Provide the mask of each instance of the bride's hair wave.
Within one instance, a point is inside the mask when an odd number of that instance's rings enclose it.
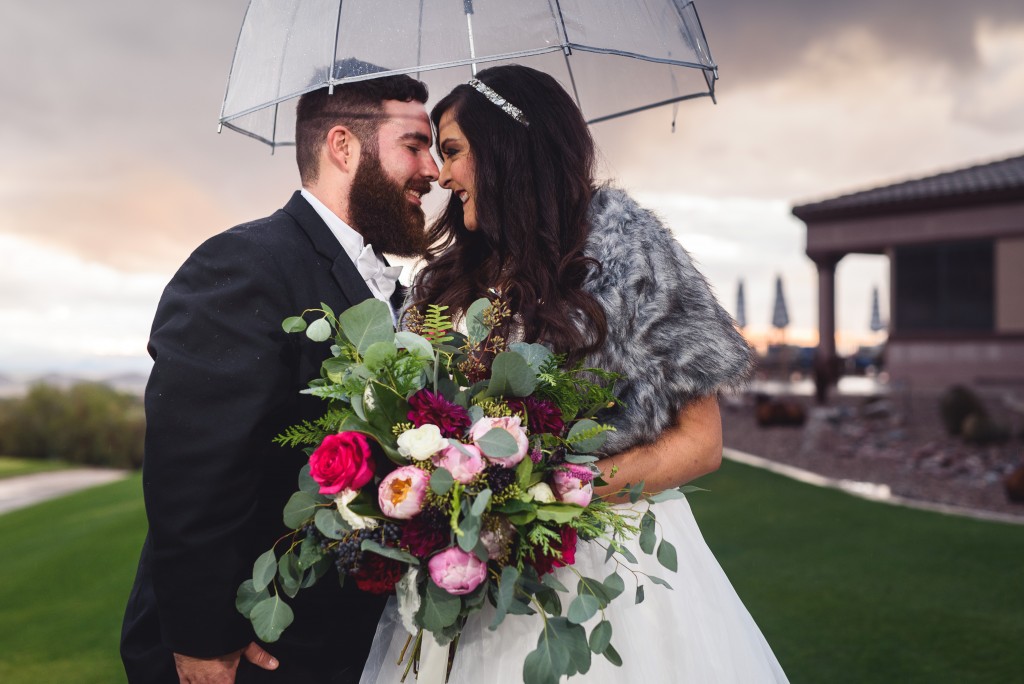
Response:
[[[464,226],[462,202],[453,194],[441,215],[430,226],[427,234],[432,246],[416,287],[414,307],[422,309],[428,303],[450,306],[459,315],[475,300],[495,288],[520,319],[526,341],[542,341],[575,360],[602,346],[607,332],[606,316],[598,301],[582,287],[588,274],[601,266],[583,253],[589,233],[588,211],[594,188],[595,146],[583,116],[569,95],[551,76],[523,66],[509,65],[482,70],[476,77],[524,113],[528,126],[515,119],[468,84],[458,86],[432,109],[431,118],[437,130],[443,115],[450,111],[468,141],[475,167],[474,196],[478,229],[471,231]]]

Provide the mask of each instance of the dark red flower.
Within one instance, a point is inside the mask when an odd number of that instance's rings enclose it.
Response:
[[[424,389],[417,392],[408,399],[411,409],[408,414],[408,418],[417,428],[427,424],[437,425],[442,435],[449,438],[461,438],[472,422],[466,409],[454,403],[449,401],[439,394]]]
[[[425,509],[422,513],[409,521],[404,525],[399,545],[407,549],[413,556],[423,559],[433,552],[448,544],[450,533],[449,524],[444,514],[436,509]]]
[[[561,539],[555,550],[560,551],[561,557],[557,557],[553,555],[536,555],[533,564],[539,576],[550,572],[555,568],[575,564],[575,554],[578,538],[576,530],[569,526],[563,526],[560,531]]]
[[[557,405],[550,401],[529,396],[524,398],[513,398],[506,401],[511,410],[520,414],[525,414],[530,434],[549,433],[559,435],[565,427],[561,412]]]
[[[366,553],[358,572],[351,575],[360,590],[376,594],[385,594],[394,591],[395,584],[399,581],[404,573],[404,566],[397,561],[372,553]]]

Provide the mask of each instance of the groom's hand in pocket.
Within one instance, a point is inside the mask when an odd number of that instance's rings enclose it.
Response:
[[[181,684],[234,684],[239,663],[242,657],[264,670],[276,670],[279,664],[277,660],[255,642],[251,642],[246,648],[226,655],[213,658],[196,658],[175,653],[174,658],[177,671]]]

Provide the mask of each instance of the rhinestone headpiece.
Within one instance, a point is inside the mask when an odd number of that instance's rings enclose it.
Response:
[[[529,126],[529,123],[522,111],[480,80],[473,78],[468,81],[468,85],[472,87],[501,109],[513,119],[525,126]]]

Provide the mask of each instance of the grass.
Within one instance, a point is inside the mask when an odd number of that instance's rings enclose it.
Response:
[[[15,684],[54,682],[107,684],[126,681],[118,654],[120,625],[146,528],[139,474],[123,480],[0,516],[0,548],[4,549],[0,577],[0,682]]]
[[[32,474],[39,472],[47,472],[66,469],[72,466],[64,462],[48,460],[19,458],[3,456],[0,456],[0,479]]]
[[[689,497],[706,539],[793,682],[929,682],[1019,682],[1024,663],[1024,526],[978,521],[872,503],[834,491],[820,489],[727,461],[720,470],[700,483],[713,491]]]
[[[819,489],[728,461],[721,470],[700,483],[713,491],[689,497],[709,543],[795,684],[826,682],[1016,682],[1024,668],[1024,594],[1021,590],[1024,564],[1024,527],[975,521],[886,506]],[[121,619],[146,527],[138,474],[129,479],[0,516],[0,548],[5,550],[0,579],[0,678],[6,684],[124,682],[117,647]]]

